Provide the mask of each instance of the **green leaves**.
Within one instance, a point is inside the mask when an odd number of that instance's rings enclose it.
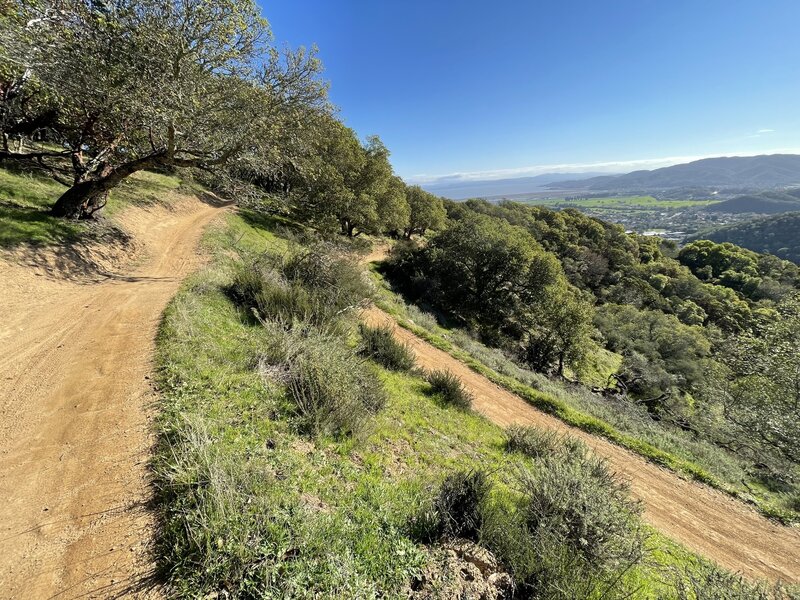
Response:
[[[413,234],[424,235],[429,229],[439,230],[444,227],[446,219],[446,213],[442,199],[424,190],[418,186],[411,186],[407,188],[406,195],[410,211],[404,234],[409,240]]]
[[[247,161],[251,171],[266,172],[301,151],[294,143],[295,131],[320,111],[327,112],[326,87],[319,77],[321,67],[314,51],[279,50],[269,45],[271,33],[254,0],[122,0],[99,11],[81,0],[67,0],[48,6],[59,11],[38,10],[49,17],[37,20],[35,36],[23,22],[2,25],[10,30],[15,54],[33,76],[24,85],[31,87],[34,80],[55,101],[45,123],[50,140],[67,149],[72,157],[69,178],[78,181],[108,181],[112,187],[130,171],[151,166],[176,166],[212,169],[233,161]],[[45,113],[42,106],[30,105],[31,114],[21,116],[32,121]],[[67,170],[60,163],[53,168]]]

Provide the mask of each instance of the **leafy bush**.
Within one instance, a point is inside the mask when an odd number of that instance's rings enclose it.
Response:
[[[308,433],[337,435],[358,434],[364,430],[369,418],[384,406],[387,398],[385,390],[373,371],[350,349],[337,337],[311,329],[307,330],[298,327],[290,331],[284,331],[280,349],[266,360],[274,366],[282,353],[285,358],[278,365],[284,368],[283,378],[297,415],[301,431]]]
[[[254,261],[243,261],[237,265],[233,280],[228,292],[237,304],[256,311],[261,319],[275,319],[288,323],[297,320],[323,326],[334,324],[340,316],[361,305],[372,296],[372,288],[355,261],[345,255],[337,255],[332,247],[320,244],[310,249],[297,250],[287,255],[265,254]]]
[[[396,340],[391,327],[385,325],[374,327],[362,324],[360,330],[363,345],[362,354],[366,355],[388,369],[398,371],[409,371],[415,366],[414,354],[408,346]]]
[[[470,409],[473,401],[473,397],[469,391],[465,388],[458,377],[449,370],[438,370],[427,373],[427,379],[431,387],[431,393],[439,396],[444,403],[451,405],[463,410]]]
[[[627,485],[617,481],[607,468],[604,461],[593,456],[585,456],[576,460],[562,460],[552,457],[545,458],[538,469],[520,471],[519,481],[525,498],[524,512],[527,526],[534,536],[552,537],[562,541],[584,557],[588,564],[598,567],[615,566],[640,556],[642,552],[642,535],[637,523],[641,510],[638,504],[629,499]]]
[[[519,452],[535,459],[556,455],[566,458],[580,458],[586,454],[586,446],[579,440],[571,436],[559,434],[552,430],[546,430],[531,426],[525,426],[513,425],[506,430],[506,449],[511,452]]]

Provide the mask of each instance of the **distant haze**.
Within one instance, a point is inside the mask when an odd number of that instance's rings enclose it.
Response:
[[[533,193],[544,194],[562,192],[567,194],[608,192],[613,193],[655,193],[672,190],[689,189],[721,190],[760,191],[800,186],[800,154],[773,154],[769,155],[707,158],[652,170],[639,170],[624,174],[610,174],[604,172],[550,173],[526,177],[471,180],[460,177],[446,177],[420,184],[423,188],[435,194],[453,199],[508,197]]]
[[[471,198],[484,198],[500,196],[509,196],[537,191],[541,191],[555,182],[567,180],[571,182],[597,177],[606,173],[594,172],[587,172],[583,173],[547,173],[535,176],[501,179],[467,181],[458,179],[431,182],[420,184],[424,189],[434,194],[455,200],[461,200]]]

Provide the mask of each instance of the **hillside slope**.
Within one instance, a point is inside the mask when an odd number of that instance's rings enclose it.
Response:
[[[751,194],[739,196],[708,206],[704,210],[708,212],[775,214],[800,210],[800,190],[796,189],[783,192],[764,192],[757,194]]]
[[[533,425],[562,432],[581,439],[594,451],[608,460],[615,471],[630,481],[633,494],[644,503],[646,520],[661,532],[696,552],[733,571],[739,571],[751,577],[800,583],[800,531],[776,525],[744,505],[702,485],[686,481],[632,453],[598,437],[568,426],[556,418],[538,411],[519,397],[501,388],[443,351],[435,348],[406,329],[398,327],[391,316],[375,307],[364,316],[369,323],[392,326],[396,336],[414,350],[419,365],[426,369],[447,369],[458,376],[475,397],[474,408],[493,422],[504,427],[514,424]]]
[[[472,411],[458,409],[435,392],[421,370],[387,370],[384,363],[364,359],[362,332],[355,329],[356,311],[337,312],[323,339],[315,321],[297,322],[293,303],[250,304],[244,297],[276,299],[287,284],[304,286],[308,294],[330,294],[330,286],[314,288],[298,283],[295,256],[312,256],[314,245],[304,247],[293,233],[284,239],[275,233],[303,229],[294,223],[242,211],[211,232],[205,240],[215,259],[187,282],[166,311],[157,344],[162,415],[155,467],[162,527],[157,548],[170,591],[181,597],[205,597],[225,588],[231,597],[377,597],[448,598],[472,596],[432,589],[450,576],[430,571],[449,550],[427,535],[427,526],[441,509],[430,512],[429,499],[454,472],[484,471],[494,487],[494,508],[523,501],[526,488],[519,485],[518,474],[542,464],[534,455],[514,451],[503,428]],[[751,585],[714,569],[662,535],[650,531],[643,562],[601,576],[599,587],[588,581],[590,591],[543,594],[549,598],[688,598],[680,581],[696,580],[704,592],[731,588],[748,598],[755,592]],[[317,390],[337,389],[336,398],[353,399],[340,385],[357,372],[367,376],[370,390],[386,392],[386,404],[368,415],[356,406],[346,413],[367,426],[357,434],[323,434],[326,420],[309,419],[293,356],[302,356],[317,368],[302,375],[307,381],[317,373],[325,375]],[[509,551],[529,538],[513,538],[517,521],[502,511],[495,513],[503,527],[486,529],[487,537],[477,540],[520,580],[532,586]],[[419,367],[448,366],[470,386],[475,374],[457,362],[415,346]],[[503,391],[485,381],[476,391],[476,408],[509,408],[495,397]],[[761,563],[778,564],[778,571],[793,570],[790,550],[782,556],[764,556],[758,543],[756,569],[766,569]],[[468,565],[463,577],[498,579],[497,562],[491,557],[477,573]],[[664,504],[664,512],[691,529],[702,529],[673,504]],[[585,571],[572,562],[562,583],[580,588]],[[792,532],[759,520],[776,533],[778,543]],[[680,480],[666,473],[665,484],[687,492]],[[545,565],[536,549],[531,556],[534,565]],[[709,568],[714,583],[695,570]],[[342,276],[345,286],[363,277]],[[366,259],[380,259],[386,252],[374,251]],[[548,419],[531,421],[548,427]],[[661,470],[645,463],[647,472]],[[514,396],[526,411],[532,408]]]
[[[691,239],[708,239],[719,243],[729,242],[754,251],[769,253],[794,262],[800,264],[800,212],[793,212],[749,221],[700,233]]]
[[[643,190],[658,190],[687,187],[712,187],[761,189],[800,184],[800,156],[775,154],[746,157],[726,157],[710,158],[653,170],[643,170],[613,177],[606,176],[578,181],[564,181],[551,184],[546,187],[556,189],[636,191]]]

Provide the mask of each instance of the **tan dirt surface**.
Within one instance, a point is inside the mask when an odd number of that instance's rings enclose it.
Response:
[[[631,452],[604,439],[588,434],[536,409],[521,398],[491,382],[448,354],[432,346],[409,331],[398,326],[392,317],[375,306],[363,312],[363,319],[373,325],[387,325],[393,328],[397,338],[413,348],[419,366],[427,370],[448,369],[459,377],[475,398],[473,408],[495,423],[503,427],[514,424],[530,425],[560,431],[581,439],[595,452],[606,459],[613,471],[630,482],[632,494],[643,503],[646,521],[665,535],[726,568],[752,578],[795,583],[800,582],[800,530],[775,524],[740,502],[706,486],[685,480]]]
[[[151,493],[147,466],[153,441],[151,425],[153,392],[150,384],[154,339],[161,313],[183,279],[202,260],[195,250],[203,229],[220,211],[219,207],[187,196],[170,207],[129,208],[118,218],[122,227],[136,242],[126,244],[129,258],[101,255],[92,272],[85,247],[78,262],[63,254],[65,249],[26,249],[24,259],[8,254],[0,256],[0,598],[154,597],[160,594],[151,579],[154,567],[150,553],[154,523],[147,506]]]

